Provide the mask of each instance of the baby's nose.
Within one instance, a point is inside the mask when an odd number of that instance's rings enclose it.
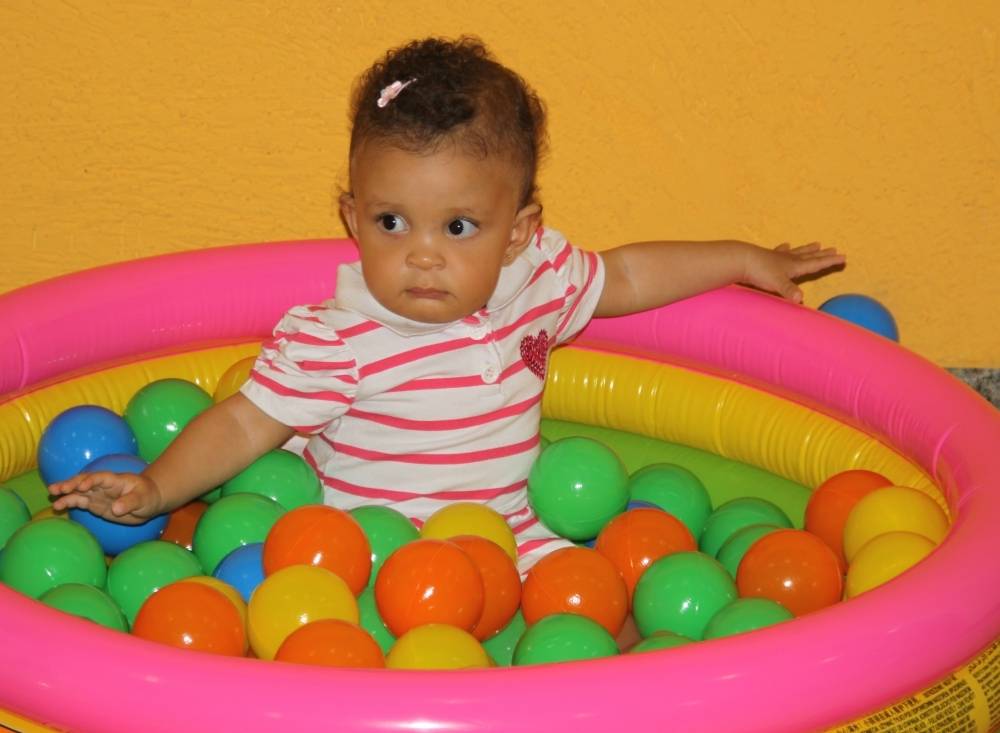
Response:
[[[444,259],[440,251],[431,242],[421,242],[412,248],[407,257],[407,264],[412,267],[423,269],[429,269],[441,267],[444,263]]]

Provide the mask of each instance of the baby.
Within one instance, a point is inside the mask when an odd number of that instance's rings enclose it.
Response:
[[[448,502],[479,501],[505,516],[517,539],[521,573],[548,552],[567,544],[538,521],[527,502],[527,478],[539,448],[540,405],[549,351],[576,335],[593,316],[615,316],[649,309],[732,283],[745,283],[800,302],[794,279],[843,264],[844,256],[815,244],[767,249],[739,241],[634,243],[596,253],[575,247],[559,232],[543,226],[535,175],[545,140],[545,113],[541,101],[520,76],[496,62],[477,39],[443,40],[432,37],[391,51],[360,78],[353,95],[349,191],[340,198],[340,210],[360,252],[360,261],[339,268],[335,299],[291,309],[276,327],[241,391],[200,414],[143,474],[85,473],[49,487],[56,510],[76,506],[121,523],[138,523],[182,505],[232,477],[258,457],[300,433],[310,436],[303,455],[323,481],[326,503],[346,510],[369,503],[392,506],[419,524]]]

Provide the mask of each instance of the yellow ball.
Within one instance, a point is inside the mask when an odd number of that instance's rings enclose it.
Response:
[[[844,552],[849,565],[853,562],[853,558],[864,545],[876,536],[895,531],[911,532],[924,536],[936,544],[940,542],[948,531],[948,518],[935,501],[925,494],[913,488],[897,486],[891,486],[874,490],[857,502],[848,516],[844,529]]]
[[[413,628],[398,638],[391,648],[386,658],[386,667],[394,669],[459,669],[485,667],[490,666],[490,659],[483,647],[470,633],[453,626],[442,624],[429,624]]]
[[[239,614],[245,629],[247,624],[247,606],[239,592],[231,585],[219,579],[212,576],[195,576],[186,578],[177,582],[197,582],[217,590],[230,600],[236,608]]]
[[[439,509],[427,520],[421,530],[421,536],[426,539],[446,540],[452,537],[464,535],[473,535],[482,537],[492,541],[501,547],[516,564],[517,560],[517,547],[513,532],[503,517],[495,511],[484,505],[471,502],[458,502]]]
[[[847,571],[845,587],[845,598],[852,598],[881,585],[896,577],[926,557],[936,546],[934,542],[922,535],[911,532],[893,531],[875,537],[865,544],[856,554]]]
[[[64,510],[57,512],[50,506],[46,506],[41,509],[31,517],[31,521],[41,521],[45,519],[54,518],[52,517],[58,518],[69,519],[68,510]]]
[[[220,378],[213,395],[214,402],[218,403],[239,391],[240,387],[248,380],[251,369],[257,357],[251,356],[240,360],[229,367]]]
[[[259,659],[271,660],[286,637],[300,627],[310,622],[323,619],[339,619],[359,624],[359,609],[355,598],[344,580],[325,568],[308,565],[291,565],[268,575],[254,590],[248,605],[248,629],[251,647]]]

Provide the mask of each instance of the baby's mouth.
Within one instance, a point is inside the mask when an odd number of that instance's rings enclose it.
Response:
[[[406,290],[409,295],[416,298],[432,299],[437,300],[445,298],[447,295],[447,291],[431,288],[427,288],[413,287]]]

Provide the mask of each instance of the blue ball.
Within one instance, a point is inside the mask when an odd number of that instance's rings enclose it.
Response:
[[[83,470],[85,466],[100,457],[113,454],[138,455],[138,446],[135,436],[123,418],[110,410],[96,405],[83,405],[68,409],[56,416],[45,429],[39,442],[37,453],[39,472],[43,482],[47,485],[70,478]]]
[[[252,593],[264,578],[263,561],[263,543],[258,542],[241,546],[233,550],[220,561],[213,573],[214,577],[227,583],[236,588],[246,602],[249,602]]]
[[[161,536],[170,518],[167,514],[160,515],[138,525],[126,525],[104,519],[95,515],[84,509],[72,508],[69,512],[70,519],[84,526],[97,540],[106,555],[115,556],[142,542],[156,540]],[[146,462],[137,456],[125,454],[112,454],[100,458],[86,465],[83,470],[88,471],[108,471],[116,473],[139,473],[147,466]]]
[[[842,294],[828,300],[819,307],[821,311],[850,322],[897,342],[899,341],[899,334],[895,320],[887,308],[878,301],[868,296],[857,294]]]

